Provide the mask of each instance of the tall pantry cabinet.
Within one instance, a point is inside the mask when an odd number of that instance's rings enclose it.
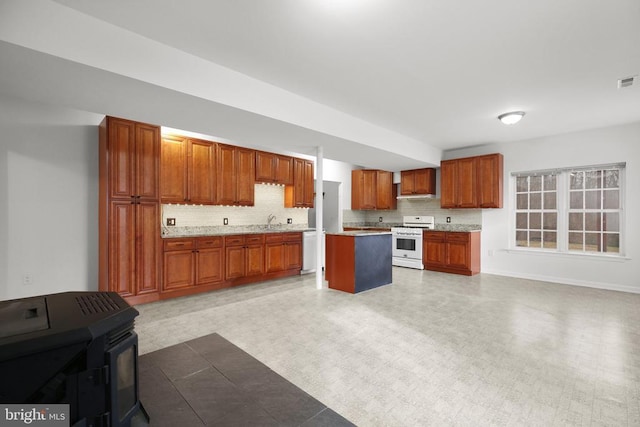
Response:
[[[145,303],[159,299],[160,271],[162,251],[161,243],[159,189],[160,127],[111,117],[106,117],[99,127],[99,290],[117,292],[131,304]]]

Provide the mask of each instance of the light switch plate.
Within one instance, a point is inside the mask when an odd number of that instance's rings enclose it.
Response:
[[[287,224],[292,224],[292,218],[287,218]]]
[[[228,225],[229,221],[228,222],[228,218],[224,218],[223,221],[223,225]]]
[[[174,218],[167,218],[166,222],[167,226],[175,226],[176,224],[176,219]]]

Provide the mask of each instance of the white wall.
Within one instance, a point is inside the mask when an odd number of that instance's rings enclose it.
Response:
[[[98,177],[98,162],[97,125],[103,116],[0,97],[0,300],[73,290],[97,290],[98,235],[97,231]],[[23,279],[28,273],[33,283],[24,286]]]
[[[482,212],[482,272],[497,274],[640,293],[640,231],[638,226],[640,211],[640,199],[636,194],[640,185],[640,123],[631,124],[542,138],[516,143],[493,144],[469,149],[445,152],[446,159],[496,152],[504,154],[505,203],[503,209],[487,209]],[[509,251],[510,228],[512,211],[510,179],[510,172],[551,168],[612,163],[627,162],[625,199],[626,223],[626,260],[619,260],[573,255],[559,255]],[[493,250],[493,256],[488,255]]]

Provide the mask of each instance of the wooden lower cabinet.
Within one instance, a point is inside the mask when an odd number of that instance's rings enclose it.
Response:
[[[203,286],[214,289],[224,281],[223,270],[223,264],[224,254],[222,237],[216,236],[212,237],[182,238],[164,239],[163,280],[162,293],[182,291],[181,295],[189,294],[190,289]]]
[[[301,233],[275,233],[266,235],[265,248],[265,273],[273,273],[288,270],[300,270],[302,266],[302,237]]]
[[[467,275],[473,275],[480,272],[480,232],[456,232],[434,231],[424,231],[423,238],[423,262],[425,269],[435,271]]]
[[[226,258],[225,271],[225,280],[235,280],[242,279],[253,276],[261,276],[264,272],[264,234],[251,234],[249,235],[234,235],[225,237],[225,254]]]

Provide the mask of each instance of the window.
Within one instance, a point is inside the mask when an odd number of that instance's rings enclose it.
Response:
[[[622,204],[624,164],[611,165],[516,173],[513,174],[515,194],[515,223],[514,247],[548,250],[559,252],[621,255],[623,213]]]

